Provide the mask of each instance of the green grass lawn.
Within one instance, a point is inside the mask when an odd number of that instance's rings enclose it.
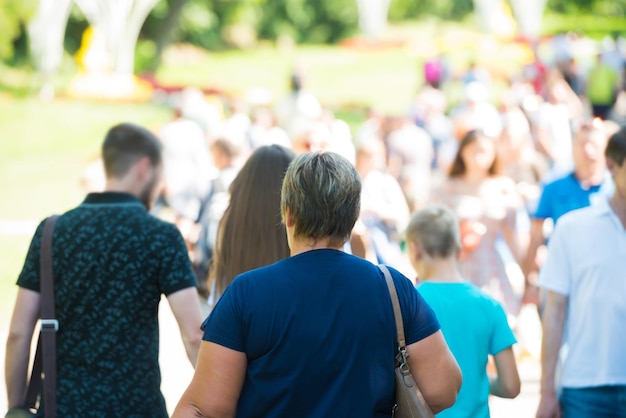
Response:
[[[332,108],[338,108],[348,104],[368,105],[375,104],[388,112],[402,112],[421,81],[419,71],[418,58],[402,47],[378,51],[359,51],[341,47],[311,46],[300,48],[296,51],[280,51],[268,45],[247,53],[237,52],[206,53],[195,58],[192,65],[171,61],[156,74],[166,84],[183,84],[211,86],[232,94],[242,94],[250,88],[263,87],[271,89],[278,98],[287,92],[289,76],[293,66],[296,62],[304,68],[307,87],[316,93],[323,103]]]
[[[303,69],[307,88],[314,91],[324,105],[335,110],[351,107],[373,106],[386,113],[399,114],[406,112],[408,104],[423,81],[422,66],[425,59],[435,54],[437,45],[446,48],[447,60],[457,74],[465,70],[468,60],[479,60],[497,72],[502,73],[518,68],[524,57],[518,45],[499,43],[493,40],[485,44],[483,35],[475,29],[459,23],[441,23],[427,21],[418,23],[413,22],[394,26],[380,45],[368,48],[343,46],[307,45],[292,48],[278,47],[272,44],[262,44],[253,50],[216,52],[202,51],[191,48],[172,48],[164,57],[164,64],[157,73],[157,78],[166,85],[188,85],[212,87],[233,95],[242,95],[251,88],[260,87],[269,88],[278,99],[287,92],[289,77],[294,64]]]
[[[99,148],[107,129],[114,124],[125,121],[134,122],[150,127],[157,127],[169,119],[171,114],[167,109],[149,104],[129,104],[95,103],[60,100],[44,103],[32,98],[9,98],[0,96],[0,188],[4,197],[0,209],[0,219],[25,219],[40,218],[65,209],[79,201],[83,194],[78,181],[86,164],[99,155]]]

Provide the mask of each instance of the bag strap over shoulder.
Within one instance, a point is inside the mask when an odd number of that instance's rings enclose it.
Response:
[[[44,375],[44,391],[43,398],[46,418],[56,418],[56,333],[58,329],[58,321],[55,314],[55,308],[52,255],[52,236],[58,215],[53,215],[46,220],[44,224],[40,247],[40,285],[41,307],[41,323],[40,334],[24,406],[28,409],[35,409],[41,385],[42,371]]]
[[[386,266],[381,264],[379,267],[384,274],[393,305],[395,321],[396,325],[398,346],[399,350],[405,349],[406,345],[404,333],[402,316],[398,297],[395,285],[389,270]]]
[[[58,320],[56,319],[53,275],[52,252],[52,236],[58,215],[53,215],[46,220],[43,233],[41,247],[40,273],[41,291],[41,328],[43,357],[45,418],[56,418],[56,333],[58,330]]]

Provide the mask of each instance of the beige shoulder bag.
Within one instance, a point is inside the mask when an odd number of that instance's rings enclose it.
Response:
[[[380,269],[384,273],[394,309],[394,313],[397,332],[398,352],[395,359],[395,380],[396,386],[395,393],[396,403],[391,414],[393,418],[435,418],[433,414],[411,374],[407,361],[408,354],[406,348],[401,310],[394,282],[388,269],[385,265],[379,265]]]

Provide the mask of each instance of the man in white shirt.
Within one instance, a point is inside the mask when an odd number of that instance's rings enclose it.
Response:
[[[626,417],[626,180],[626,127],[622,129],[610,138],[605,151],[607,166],[615,183],[615,192],[608,202],[568,213],[560,219],[550,240],[547,259],[540,273],[539,286],[547,290],[547,301],[543,317],[541,397],[536,418],[583,418]],[[562,392],[558,398],[555,386],[556,368],[562,344],[568,347],[562,368],[561,380]]]

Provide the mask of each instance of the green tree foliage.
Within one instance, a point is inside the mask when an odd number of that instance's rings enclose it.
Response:
[[[406,19],[415,19],[427,16],[434,16],[444,19],[455,20],[459,20],[463,18],[473,11],[473,0],[440,0],[436,1],[424,0],[392,0],[389,13],[390,20],[398,21]]]
[[[138,70],[154,70],[158,64],[160,53],[169,42],[186,42],[213,50],[231,47],[253,45],[257,39],[275,40],[281,37],[289,37],[299,43],[332,43],[356,34],[358,25],[357,0],[160,0],[143,25],[136,55],[139,61]],[[52,1],[48,0],[0,0],[0,60],[19,64],[27,54],[27,43],[24,26],[34,12],[37,1]],[[443,19],[460,20],[473,12],[473,0],[391,0],[389,20],[396,21],[434,16]],[[598,17],[605,16],[618,20],[626,14],[626,0],[548,0],[547,9],[563,18],[565,22],[558,28],[570,30],[579,22],[581,16],[593,17],[591,24],[597,26]],[[73,7],[65,35],[65,50],[73,55],[79,48],[84,30],[89,24],[78,8]],[[597,37],[617,30],[604,24]],[[571,24],[564,19],[571,16],[575,23]]]
[[[554,12],[567,14],[571,13],[576,14],[592,14],[608,16],[624,16],[626,13],[626,0],[548,0],[547,7]]]
[[[323,43],[332,43],[353,34],[357,27],[357,9],[356,0],[214,0],[210,2],[203,0],[187,0],[180,13],[179,30],[170,37],[174,41],[184,41],[212,49],[219,49],[238,42],[232,42],[238,35],[262,39],[274,40],[282,36],[288,36],[298,42]],[[141,34],[155,40],[173,5],[179,0],[161,0],[146,21]]]
[[[356,0],[319,0],[315,1],[299,0],[263,0],[263,6],[258,28],[259,36],[266,39],[275,39],[282,36],[289,36],[299,42],[326,43],[332,43],[353,34],[357,27],[358,21]]]
[[[36,9],[37,0],[0,0],[0,59],[5,60],[13,58],[14,52],[14,42],[23,32],[23,27],[34,14]]]

